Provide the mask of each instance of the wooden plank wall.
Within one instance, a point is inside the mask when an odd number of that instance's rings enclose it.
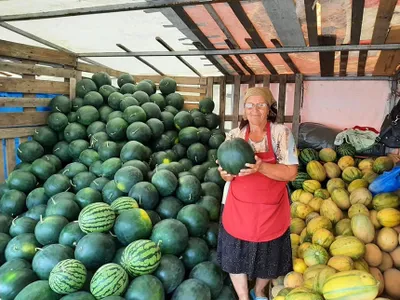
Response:
[[[300,116],[300,111],[302,95],[303,76],[300,74],[293,75],[287,75],[241,76],[215,77],[213,83],[219,85],[219,114],[221,119],[220,128],[222,129],[226,129],[227,122],[232,122],[231,128],[237,128],[243,116],[240,113],[240,101],[243,96],[240,92],[243,85],[248,85],[248,87],[259,86],[269,87],[271,83],[279,83],[279,93],[277,101],[278,103],[278,114],[277,123],[292,123],[292,130],[296,140],[301,117]],[[288,83],[295,83],[295,91],[293,105],[293,115],[285,115],[286,97],[286,91]],[[232,85],[232,96],[230,100],[233,100],[231,104],[232,109],[232,113],[226,113],[228,107],[227,90],[227,85]]]

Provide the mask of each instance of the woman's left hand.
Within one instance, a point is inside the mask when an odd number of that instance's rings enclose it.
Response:
[[[255,164],[250,164],[248,163],[244,166],[248,167],[244,169],[241,169],[239,174],[237,175],[240,176],[244,176],[252,174],[258,172],[260,167],[262,163],[262,161],[256,154],[255,158],[256,162]]]

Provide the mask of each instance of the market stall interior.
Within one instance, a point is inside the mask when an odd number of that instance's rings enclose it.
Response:
[[[272,281],[268,291],[270,299],[367,299],[400,299],[400,224],[398,172],[397,112],[400,53],[400,4],[395,0],[268,0],[112,1],[100,0],[40,1],[0,0],[0,183],[0,299],[236,299],[230,279],[215,263],[222,193],[225,182],[220,177],[215,160],[229,130],[237,127],[243,116],[243,97],[248,87],[269,87],[278,104],[277,122],[290,126],[298,146],[299,172],[296,180],[290,183],[293,272]]]

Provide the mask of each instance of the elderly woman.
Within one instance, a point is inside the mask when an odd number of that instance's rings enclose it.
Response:
[[[276,123],[276,103],[269,89],[256,87],[248,89],[244,99],[244,116],[239,128],[234,129],[229,132],[226,139],[239,138],[245,139],[252,147],[255,153],[256,164],[246,164],[246,168],[241,170],[237,176],[230,175],[219,166],[221,176],[229,185],[226,201],[223,211],[218,243],[218,260],[223,270],[229,273],[233,284],[240,300],[249,300],[248,279],[256,279],[255,289],[250,292],[251,297],[256,300],[267,299],[264,290],[270,280],[286,274],[292,270],[292,255],[290,237],[290,208],[288,192],[286,185],[288,181],[294,180],[297,174],[297,168],[298,162],[295,143],[290,130],[286,126]]]

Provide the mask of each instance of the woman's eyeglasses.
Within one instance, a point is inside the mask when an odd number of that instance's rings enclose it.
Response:
[[[257,104],[249,103],[245,103],[244,106],[247,109],[253,109],[255,107],[258,109],[262,109],[268,107],[268,104],[266,103],[255,103]]]

